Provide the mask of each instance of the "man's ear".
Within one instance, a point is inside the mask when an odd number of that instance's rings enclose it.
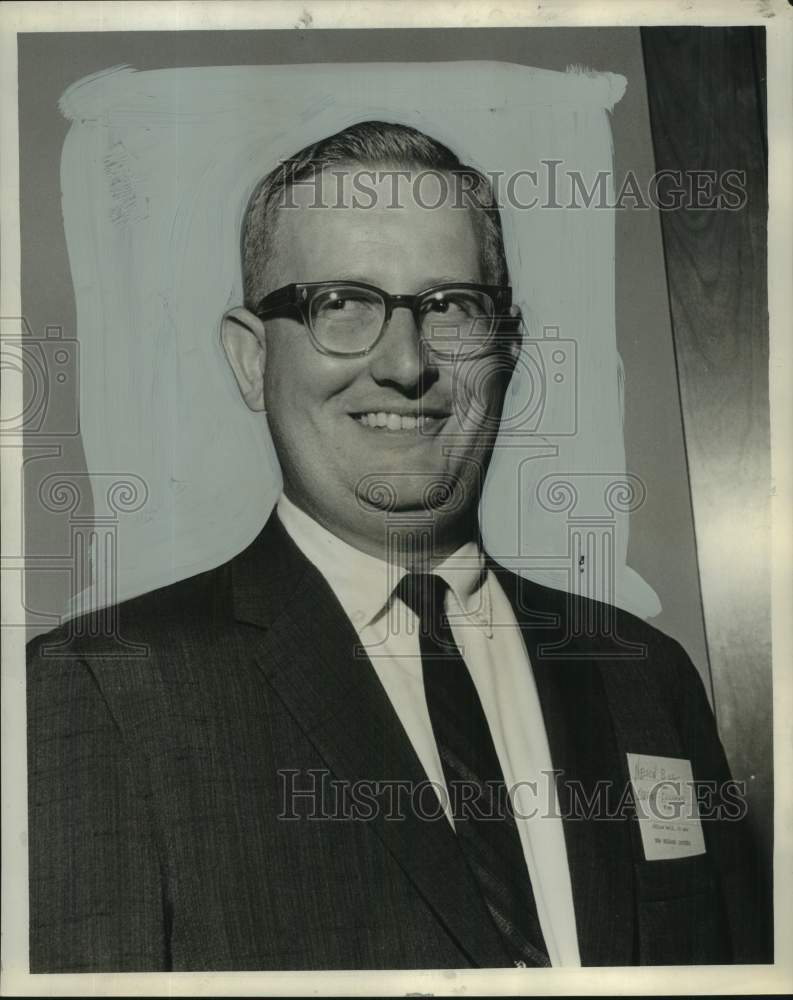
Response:
[[[244,307],[237,307],[225,313],[221,322],[221,341],[228,361],[234,374],[243,399],[248,407],[254,411],[263,411],[265,407],[263,383],[266,357],[266,347],[264,327],[260,319]]]

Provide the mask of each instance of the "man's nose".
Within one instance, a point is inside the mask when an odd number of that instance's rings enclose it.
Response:
[[[437,368],[430,354],[422,344],[419,330],[410,308],[399,307],[394,309],[388,326],[372,355],[370,370],[375,381],[383,385],[391,384],[406,392],[423,392],[437,377]]]

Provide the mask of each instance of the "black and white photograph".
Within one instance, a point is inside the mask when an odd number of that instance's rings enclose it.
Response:
[[[790,990],[791,569],[790,364],[792,6],[789,2],[665,4],[524,5],[317,4],[11,4],[3,20],[2,192],[3,728],[3,994],[155,995],[320,993],[783,992]]]

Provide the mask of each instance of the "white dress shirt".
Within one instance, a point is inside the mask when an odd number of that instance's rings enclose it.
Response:
[[[526,648],[511,605],[494,574],[486,568],[483,553],[472,540],[431,570],[448,582],[446,610],[454,637],[475,684],[515,810],[516,820],[537,906],[539,920],[552,966],[580,966],[572,892],[564,838],[551,771],[552,765],[543,718]],[[357,550],[320,525],[281,494],[277,507],[278,516],[295,544],[326,579],[352,623],[428,777],[440,790],[445,789],[445,780],[426,703],[415,614],[392,594],[406,570]],[[453,827],[446,795],[438,796]]]

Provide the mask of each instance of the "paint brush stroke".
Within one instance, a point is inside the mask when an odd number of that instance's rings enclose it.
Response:
[[[119,518],[117,600],[127,598],[221,564],[247,545],[263,525],[280,489],[280,475],[265,421],[244,409],[218,343],[218,322],[225,308],[241,302],[239,231],[246,199],[259,178],[294,150],[357,121],[377,117],[424,129],[484,171],[542,170],[541,160],[556,159],[590,179],[613,168],[608,113],[626,90],[624,77],[574,68],[565,74],[502,63],[453,63],[184,68],[141,72],[119,66],[76,82],[60,97],[61,112],[71,121],[61,165],[64,218],[81,345],[81,420],[89,470],[136,473],[149,485],[149,500],[142,510]],[[621,393],[614,315],[614,217],[611,209],[522,211],[503,209],[505,244],[517,301],[527,317],[530,333],[505,407],[510,433],[502,432],[483,496],[481,519],[486,545],[497,558],[534,579],[605,597],[645,617],[661,608],[653,589],[626,565],[629,516],[613,511],[608,574],[576,574],[580,562],[568,542],[569,515],[541,505],[537,488],[552,475],[575,477],[579,515],[604,512],[604,478],[625,475]],[[547,330],[574,346],[575,370],[565,361],[560,370],[574,392],[575,432],[554,433],[570,424],[570,398],[554,388],[554,346],[548,343]],[[72,612],[102,602],[102,581],[70,608]],[[543,365],[548,386],[537,424],[536,384]]]

